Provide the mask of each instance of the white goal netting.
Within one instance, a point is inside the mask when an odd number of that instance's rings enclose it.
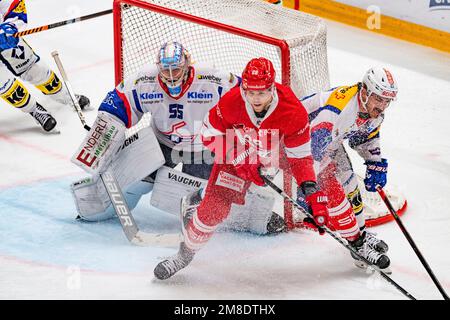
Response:
[[[155,63],[157,50],[167,41],[178,41],[184,45],[192,55],[194,61],[211,64],[220,69],[240,75],[247,62],[254,57],[266,57],[272,61],[277,71],[277,81],[291,86],[294,92],[300,97],[329,86],[326,39],[326,26],[320,18],[308,14],[274,5],[258,0],[115,0],[115,15],[116,77],[117,82],[137,71],[142,65]],[[140,127],[148,125],[148,117],[140,122]],[[137,128],[129,132],[135,132]]]

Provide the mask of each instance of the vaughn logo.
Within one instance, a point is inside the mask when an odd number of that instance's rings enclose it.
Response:
[[[122,146],[118,151],[122,150],[130,145],[134,142],[138,140],[139,139],[139,135],[140,134],[136,133],[135,134],[131,136],[125,140]]]
[[[176,174],[168,172],[168,178],[171,180],[173,180],[186,185],[195,187],[200,188],[201,186],[201,182],[186,177],[180,176]]]
[[[450,0],[430,0],[429,8],[432,10],[436,10],[449,9],[450,11]]]

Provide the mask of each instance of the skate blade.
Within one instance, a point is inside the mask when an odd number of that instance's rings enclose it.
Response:
[[[53,129],[49,131],[44,131],[46,130],[42,129],[46,134],[59,134],[62,132],[56,127],[54,128]]]
[[[375,270],[375,269],[369,266],[364,262],[363,261],[355,260],[354,263],[355,266],[363,270],[365,270],[369,272],[374,272]],[[384,269],[380,269],[380,271],[382,271],[386,274],[390,275],[392,274],[392,270],[388,267]]]

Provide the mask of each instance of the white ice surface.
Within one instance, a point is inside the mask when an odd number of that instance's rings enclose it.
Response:
[[[355,268],[347,251],[329,237],[299,231],[275,237],[259,237],[248,234],[224,233],[215,235],[205,248],[199,252],[190,266],[169,280],[162,282],[153,280],[153,267],[164,257],[175,253],[175,248],[136,247],[127,242],[117,221],[112,220],[99,223],[81,223],[74,221],[75,211],[68,184],[85,175],[68,160],[85,134],[75,113],[65,106],[50,105],[45,98],[33,91],[41,102],[54,113],[63,132],[59,135],[44,135],[30,117],[0,101],[0,299],[280,299],[406,299],[398,291],[375,275],[367,274]],[[328,21],[329,31],[329,64],[332,85],[350,84],[359,80],[366,69],[373,65],[388,65],[398,79],[400,90],[398,101],[388,111],[382,134],[383,153],[389,160],[389,182],[398,186],[408,199],[409,207],[403,218],[404,223],[442,284],[450,292],[450,257],[448,247],[450,240],[450,132],[450,56],[444,53]],[[96,19],[28,36],[29,42],[41,57],[56,69],[50,53],[58,49],[75,91],[88,95],[94,108],[84,113],[89,124],[96,116],[95,109],[114,84],[112,15]],[[395,223],[390,223],[373,229],[389,243],[394,279],[419,299],[441,299],[440,295]],[[111,8],[111,0],[35,0],[27,4],[31,27]],[[177,227],[174,217],[154,209],[150,211],[147,196],[135,210],[137,222],[143,230],[175,232]],[[354,165],[362,171],[362,161],[356,160]]]

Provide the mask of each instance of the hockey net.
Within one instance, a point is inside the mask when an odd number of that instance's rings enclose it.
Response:
[[[276,70],[276,81],[289,85],[299,97],[329,86],[326,43],[326,27],[322,20],[314,16],[256,0],[114,0],[115,68],[116,84],[146,64],[153,64],[156,60],[156,54],[163,43],[170,41],[177,41],[183,44],[191,54],[194,61],[211,64],[220,69],[240,75],[249,60],[256,57],[266,57],[272,61]],[[148,117],[142,120],[139,126],[148,125]]]
[[[138,71],[143,65],[155,63],[158,50],[166,41],[177,41],[183,44],[191,54],[194,61],[211,64],[217,68],[240,75],[247,62],[254,57],[266,57],[272,61],[276,70],[276,81],[290,86],[297,96],[301,97],[329,87],[329,82],[325,23],[319,18],[308,14],[278,6],[259,0],[114,0],[114,12],[115,78],[117,84],[123,79]],[[141,128],[150,125],[149,116],[145,115],[136,126],[128,130],[127,135],[131,135]],[[294,225],[292,215],[292,206],[285,202],[283,213],[291,229]],[[288,174],[283,173],[284,190],[293,190],[292,180]]]

